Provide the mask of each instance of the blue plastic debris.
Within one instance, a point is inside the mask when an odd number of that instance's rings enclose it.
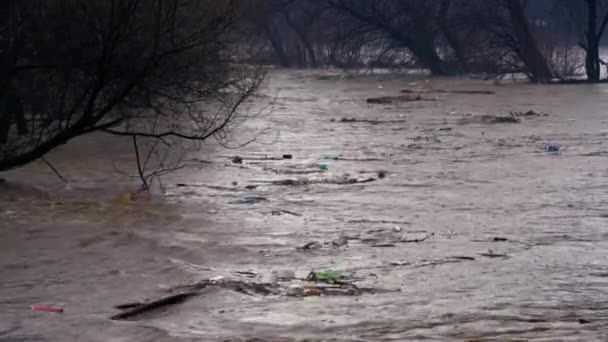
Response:
[[[560,151],[561,147],[559,145],[555,144],[548,144],[546,145],[545,146],[545,151],[551,153],[555,153]]]

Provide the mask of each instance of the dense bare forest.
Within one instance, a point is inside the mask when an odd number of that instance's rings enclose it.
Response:
[[[601,0],[570,1],[472,0],[393,1],[339,0],[197,1],[175,0],[166,1],[138,0],[93,1],[63,0],[25,2],[10,0],[2,3],[0,31],[1,88],[0,145],[0,170],[10,169],[37,159],[56,146],[84,133],[100,131],[135,137],[159,138],[178,137],[198,141],[221,136],[237,114],[239,105],[254,93],[262,78],[262,70],[254,65],[272,65],[295,68],[416,68],[428,70],[434,75],[478,74],[489,78],[521,73],[534,82],[577,81],[600,82],[604,62],[601,58],[600,47],[608,19],[608,2]]]
[[[491,77],[510,73],[524,73],[534,82],[549,82],[556,80],[579,79],[583,64],[589,82],[599,81],[602,62],[599,55],[599,48],[608,18],[608,4],[601,0],[569,1],[552,0],[546,1],[495,0],[485,1],[448,0],[418,1],[371,1],[359,0],[301,1],[274,0],[266,2],[266,7],[261,10],[263,14],[250,17],[258,35],[251,52],[263,61],[287,67],[309,67],[328,66],[347,68],[367,66],[404,68],[417,67],[430,70],[433,75],[451,75],[467,73],[481,73]]]

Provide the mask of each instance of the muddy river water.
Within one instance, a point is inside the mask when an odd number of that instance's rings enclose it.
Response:
[[[77,139],[53,152],[48,158],[70,182],[62,183],[40,162],[1,175],[7,181],[0,185],[0,341],[322,341],[607,341],[608,331],[608,85],[547,86],[454,79],[426,79],[422,76],[386,74],[347,76],[318,71],[272,71],[260,102],[272,99],[272,106],[246,124],[247,131],[260,133],[255,142],[232,150],[211,143],[198,155],[199,165],[162,177],[166,192],[153,191],[152,200],[125,201],[121,197],[131,180],[116,169],[134,170],[128,142],[97,135]],[[303,278],[313,270],[335,270],[349,275],[356,286],[387,290],[351,296],[293,296],[239,292],[213,287],[185,302],[126,321],[110,320],[116,305],[159,297],[173,287],[219,276],[246,282],[259,282],[277,272]],[[419,100],[369,104],[364,99],[373,96],[399,96],[402,88],[446,90],[485,90],[493,95],[421,91]],[[517,123],[492,120],[496,114],[531,111],[541,115],[517,116]],[[63,307],[64,314],[31,311],[31,304]],[[559,152],[546,152],[547,143],[561,147]],[[242,164],[232,162],[237,155],[243,158]]]

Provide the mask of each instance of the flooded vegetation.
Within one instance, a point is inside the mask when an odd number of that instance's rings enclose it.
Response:
[[[199,164],[162,176],[164,191],[153,184],[150,196],[134,192],[136,180],[116,170],[134,170],[130,141],[99,134],[78,138],[52,152],[47,157],[69,182],[60,181],[42,161],[3,174],[0,195],[0,308],[0,339],[8,341],[84,340],[88,341],[309,340],[455,340],[478,341],[531,340],[606,340],[608,270],[606,221],[605,164],[608,100],[605,85],[538,85],[397,74],[368,74],[345,78],[335,72],[275,70],[269,74],[255,105],[266,106],[271,97],[272,110],[245,123],[243,130],[256,137],[256,142],[230,150],[211,143],[191,158]],[[425,100],[370,103],[367,98],[400,97],[403,89],[423,88]],[[110,318],[166,298],[170,299],[125,321]],[[62,307],[63,314],[30,311],[30,305]],[[461,89],[482,90],[462,94]]]

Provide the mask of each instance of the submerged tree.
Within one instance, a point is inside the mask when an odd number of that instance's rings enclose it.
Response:
[[[199,142],[212,137],[221,137],[239,115],[239,108],[257,89],[263,76],[257,69],[231,64],[225,53],[240,9],[237,2],[226,0],[37,0],[29,1],[9,0],[0,5],[0,106],[0,171],[24,165],[43,156],[54,148],[78,136],[97,131],[103,131],[115,134],[160,139],[176,138]]]
[[[525,3],[520,0],[504,0],[504,5],[508,10],[508,15],[510,22],[514,50],[525,65],[525,69],[532,81],[544,83],[551,81],[553,77],[553,73],[549,67],[547,60],[540,49],[535,36],[533,33],[525,13]]]
[[[571,24],[578,29],[579,46],[585,51],[585,69],[588,82],[595,82],[600,81],[601,69],[601,64],[604,63],[600,57],[599,49],[601,40],[608,24],[608,1],[604,0],[569,1],[563,0],[558,3],[558,7],[568,16]]]
[[[358,22],[369,30],[376,31],[378,36],[382,36],[388,41],[390,45],[408,49],[416,58],[421,65],[427,68],[435,75],[444,75],[448,72],[437,50],[437,42],[440,31],[438,19],[447,12],[448,3],[432,0],[423,2],[411,0],[396,1],[388,0],[371,1],[361,0],[328,0],[329,6],[340,15],[347,16]]]
[[[548,59],[543,53],[539,40],[537,23],[529,18],[526,6],[529,2],[520,0],[469,0],[469,12],[464,15],[469,24],[478,27],[478,32],[484,36],[484,42],[483,47],[490,52],[486,54],[486,67],[493,73],[499,75],[513,73],[525,73],[531,81],[543,83],[553,80],[553,72],[549,66]]]

